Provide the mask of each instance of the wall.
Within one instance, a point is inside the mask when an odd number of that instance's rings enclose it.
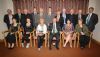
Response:
[[[7,9],[11,9],[13,12],[13,5],[12,0],[0,0],[0,39],[3,39],[2,31],[6,30],[7,28],[4,22],[3,23],[3,18],[4,16],[7,12],[6,13]]]

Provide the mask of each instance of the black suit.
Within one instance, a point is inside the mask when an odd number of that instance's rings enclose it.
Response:
[[[86,24],[88,28],[91,32],[93,32],[95,28],[95,26],[98,22],[98,15],[94,13],[92,13],[92,14],[88,23],[89,24]],[[88,16],[88,14],[87,13],[85,20],[85,24],[86,22],[86,20]]]
[[[64,27],[64,19],[61,13],[60,17],[59,22],[61,29]],[[67,13],[66,16],[65,23],[67,23],[68,15],[67,17]]]
[[[84,25],[85,23],[85,15],[81,14],[81,20],[82,18]],[[79,18],[79,14],[76,14],[77,22],[78,23]]]
[[[20,17],[19,14],[18,13],[14,15],[14,17],[18,23],[22,23],[22,19],[21,21],[22,17],[23,14],[20,14]]]
[[[4,17],[4,21],[6,24],[8,29],[9,29],[11,24],[10,25],[9,15],[7,13]],[[12,17],[13,19],[13,14]]]
[[[38,13],[33,13],[35,12],[31,13],[32,17],[33,24],[35,28],[36,28],[36,27],[38,24]]]
[[[28,18],[29,18],[31,22],[32,26],[35,26],[33,24],[32,15],[30,14],[23,14],[22,17],[22,24],[21,24],[24,28],[25,26],[27,17]]]
[[[75,14],[70,15],[72,14],[68,14],[68,20],[69,18],[75,28],[76,25],[77,23],[77,19],[75,15]]]
[[[52,32],[53,27],[53,23],[50,23],[49,28],[50,33],[49,44],[49,48],[51,48],[51,44],[52,44],[53,37],[56,37],[56,48],[58,48],[59,41],[60,37],[60,33],[61,29],[58,23],[56,23],[56,28],[58,32],[54,34]]]

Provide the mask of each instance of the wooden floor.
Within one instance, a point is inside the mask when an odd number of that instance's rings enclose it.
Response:
[[[36,47],[25,49],[27,48],[16,48],[15,46],[15,48],[11,50],[6,48],[6,46],[5,48],[3,43],[0,43],[0,57],[100,57],[100,45],[99,45],[92,41],[92,43],[91,48],[86,48],[82,50],[83,49],[77,48],[71,48],[68,46],[65,48],[63,48],[63,47],[58,50],[56,50],[53,46],[52,50],[50,50],[47,48],[44,47],[40,50],[42,51],[38,51]]]

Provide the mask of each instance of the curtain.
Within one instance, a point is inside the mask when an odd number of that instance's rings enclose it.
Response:
[[[53,12],[56,12],[58,8],[61,10],[63,9],[61,8],[66,8],[68,14],[70,9],[74,9],[76,14],[78,10],[81,9],[83,10],[83,14],[85,14],[87,12],[88,8],[89,0],[11,0],[13,1],[14,9],[15,14],[17,9],[23,9],[21,10],[26,9],[28,9],[30,13],[31,12],[32,12],[34,7],[36,7],[39,12],[39,9],[40,7],[44,9],[45,12],[47,12],[47,10],[50,6],[51,7]]]

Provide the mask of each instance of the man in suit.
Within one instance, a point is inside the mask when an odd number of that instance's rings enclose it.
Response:
[[[67,22],[67,19],[68,17],[66,13],[66,9],[64,7],[61,14],[61,17],[59,21],[61,29],[64,28]]]
[[[49,41],[49,48],[51,51],[51,46],[53,38],[54,36],[56,39],[56,46],[55,44],[56,49],[59,49],[58,45],[59,46],[60,33],[61,29],[58,23],[56,21],[58,20],[55,18],[53,18],[53,22],[49,25],[50,36]]]
[[[34,23],[32,19],[32,15],[28,13],[28,10],[26,9],[24,9],[24,14],[22,16],[22,22],[23,20],[22,25],[24,28],[26,24],[26,20],[28,17],[31,21],[32,26],[34,26],[33,23]]]
[[[78,11],[78,14],[76,14],[77,22],[78,24],[78,20],[81,19],[83,20],[83,23],[85,23],[84,20],[85,20],[85,16],[82,14],[82,10],[80,8]]]
[[[45,19],[45,15],[46,16],[44,12],[43,8],[40,8],[39,10],[38,19],[43,18]]]
[[[9,29],[11,24],[12,24],[12,20],[13,16],[11,9],[9,9],[8,8],[7,13],[8,14],[4,15],[4,21],[6,24],[8,29]]]
[[[17,23],[22,23],[23,22],[22,19],[22,15],[24,14],[21,13],[21,9],[17,9],[17,12],[14,16],[14,17],[17,21]]]
[[[73,23],[74,29],[77,23],[77,18],[75,18],[74,9],[71,9],[70,12],[70,14],[68,14],[68,18],[69,20],[70,18],[72,25]]]
[[[95,28],[95,26],[98,22],[98,15],[94,13],[93,14],[94,9],[95,8],[91,7],[89,8],[89,12],[86,16],[85,24],[86,24],[90,32],[93,32]]]
[[[48,26],[52,21],[52,20],[54,17],[55,16],[53,12],[52,14],[52,10],[50,6],[48,9],[48,10],[47,14],[46,12],[45,21]]]
[[[34,7],[32,15],[32,18],[34,23],[33,24],[35,25],[35,29],[38,24],[38,13],[36,7]]]

